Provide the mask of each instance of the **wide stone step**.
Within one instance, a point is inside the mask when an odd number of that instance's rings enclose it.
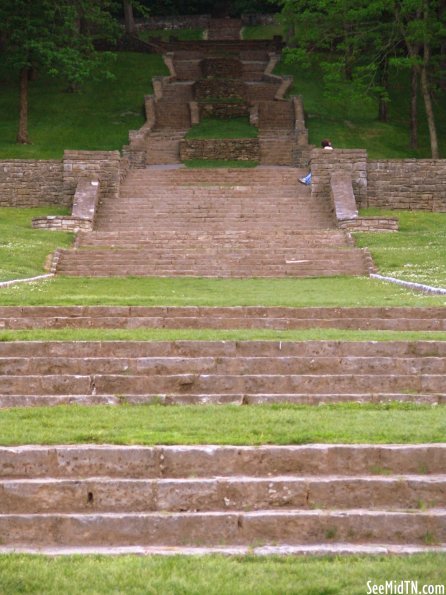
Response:
[[[201,374],[197,373],[148,375],[142,374],[109,374],[98,371],[93,374],[75,374],[65,373],[41,375],[35,374],[3,374],[2,379],[1,395],[21,394],[26,395],[70,394],[77,395],[119,395],[124,399],[129,395],[151,395],[200,393],[208,395],[223,394],[268,393],[272,395],[295,394],[350,394],[355,401],[354,395],[373,392],[383,394],[392,393],[438,393],[444,395],[446,383],[446,374],[380,374],[291,374],[287,375],[269,374]]]
[[[383,357],[446,357],[446,341],[386,341],[378,342],[334,341],[204,341],[182,340],[182,341],[17,341],[0,341],[0,357],[41,357],[45,356],[72,357],[159,357],[163,356],[184,357],[222,357],[227,356],[276,357],[291,356],[336,357],[360,356]]]
[[[384,543],[425,545],[427,540],[433,537],[440,544],[446,542],[446,509],[413,512],[375,511],[355,509],[335,511],[305,510],[234,512],[195,512],[169,513],[165,512],[131,513],[64,514],[60,513],[0,515],[0,533],[7,536],[7,545],[81,546],[92,545],[147,545],[170,546],[250,545],[254,543],[273,544],[313,544],[330,543],[335,539],[340,542],[380,544]]]
[[[0,395],[0,408],[25,407],[46,407],[62,405],[81,405],[85,406],[102,405],[146,405],[151,404],[174,405],[269,405],[274,404],[313,405],[346,403],[348,402],[382,404],[394,402],[430,405],[446,405],[446,393],[417,393],[413,392],[395,393],[368,392],[351,394],[347,393],[319,394],[298,393],[288,394],[237,393],[219,394],[186,394],[172,393],[160,395],[156,394],[132,394],[124,395],[74,394],[64,395],[59,394],[23,395],[14,394],[8,395]]]
[[[446,308],[438,307],[387,307],[307,308],[246,306],[222,307],[191,307],[103,306],[0,306],[0,328],[18,329],[23,328],[59,328],[77,326],[81,327],[130,328],[150,327],[185,328],[271,328],[284,329],[321,327],[396,330],[446,330]]]
[[[137,374],[153,375],[176,374],[209,374],[252,375],[259,374],[290,375],[315,373],[324,375],[329,374],[374,374],[424,375],[431,374],[446,374],[446,357],[403,358],[387,357],[294,357],[194,357],[143,357],[139,358],[97,357],[0,357],[0,375],[51,375],[56,373],[67,374]]]
[[[137,512],[165,511],[174,512],[281,510],[292,509],[311,510],[315,508],[334,509],[364,508],[377,510],[420,509],[421,501],[425,509],[441,507],[446,499],[446,475],[418,476],[414,475],[349,477],[351,476],[327,476],[321,477],[284,476],[264,477],[238,476],[234,477],[145,479],[112,478],[64,479],[49,478],[0,480],[0,514],[82,513]]]
[[[281,446],[219,446],[215,445],[167,446],[68,445],[0,447],[0,479],[59,478],[92,478],[99,477],[141,479],[160,478],[197,478],[245,476],[258,477],[293,475],[317,477],[322,476],[346,476],[357,477],[374,475],[381,477],[412,475],[422,475],[427,478],[431,475],[444,475],[446,467],[446,443],[436,444],[396,445],[342,444],[316,444]]]

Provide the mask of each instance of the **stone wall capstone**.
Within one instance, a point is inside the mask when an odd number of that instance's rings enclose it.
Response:
[[[370,160],[367,167],[368,179],[368,190],[367,205],[362,206],[397,209],[408,209],[446,212],[446,159],[408,159],[398,160]]]
[[[63,168],[61,160],[38,160],[13,159],[0,161],[0,207],[34,207],[52,205],[70,206],[71,202],[65,196],[63,190]]]

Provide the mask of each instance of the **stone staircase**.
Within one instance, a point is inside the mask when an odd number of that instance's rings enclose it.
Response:
[[[249,447],[219,446],[185,446],[133,447],[84,445],[78,446],[23,446],[0,449],[0,518],[1,552],[78,553],[208,553],[217,552],[237,554],[308,553],[406,553],[446,550],[446,511],[444,507],[446,490],[446,445],[387,446],[355,445],[315,445],[302,446],[271,446]]]
[[[105,306],[0,306],[0,329],[16,330],[33,329],[93,328],[130,329],[141,328],[198,329],[266,329],[285,330],[319,328],[332,328],[358,330],[426,331],[446,331],[446,309],[439,307],[350,307],[344,308],[304,307],[300,308],[251,306],[219,307],[203,307],[191,306],[187,307]]]
[[[78,234],[75,249],[60,251],[57,274],[88,276],[174,276],[235,277],[367,275],[373,268],[369,252],[354,247],[349,235],[336,228],[329,203],[312,200],[309,189],[297,183],[303,172],[292,168],[258,168],[254,170],[224,169],[208,170],[166,169],[156,167],[131,171],[121,188],[120,199],[108,200],[99,208],[94,233]]]
[[[206,35],[208,40],[233,40],[240,39],[240,33],[242,24],[240,19],[222,18],[211,18],[209,24]]]
[[[397,342],[279,341],[197,341],[153,342],[138,341],[80,342],[19,342],[0,342],[0,407],[46,406],[64,404],[136,404],[153,402],[168,404],[234,404],[245,405],[271,403],[318,404],[350,401],[359,402],[382,402],[399,401],[438,404],[446,403],[446,343],[439,341]]]

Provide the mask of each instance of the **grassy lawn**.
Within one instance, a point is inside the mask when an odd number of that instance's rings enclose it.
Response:
[[[364,277],[345,277],[302,279],[295,278],[251,279],[157,278],[120,277],[108,279],[57,277],[46,281],[0,289],[0,304],[9,305],[69,304],[90,305],[100,304],[145,305],[260,305],[305,306],[446,305],[446,296],[433,296],[410,292],[403,288]],[[446,286],[446,213],[365,210],[364,214],[372,215],[384,213],[400,217],[400,233],[356,234],[360,246],[369,246],[382,274],[389,274],[404,279]],[[46,257],[57,247],[71,246],[73,234],[31,229],[32,217],[48,214],[64,214],[66,210],[49,207],[37,209],[0,208],[0,281],[41,275]]]
[[[145,121],[143,107],[144,95],[152,92],[151,76],[169,74],[160,55],[133,53],[116,53],[116,59],[109,65],[115,79],[86,83],[78,93],[65,93],[66,84],[60,80],[44,77],[30,83],[30,112],[29,117],[30,145],[17,145],[15,141],[18,123],[18,85],[16,81],[8,79],[0,70],[0,114],[0,159],[12,158],[43,159],[62,158],[64,149],[107,150],[119,149],[128,142],[128,130],[140,128]]]
[[[0,281],[36,276],[44,273],[44,266],[47,256],[58,247],[67,247],[71,245],[74,234],[62,232],[39,230],[32,229],[31,222],[33,217],[51,215],[64,215],[69,213],[68,209],[54,207],[23,209],[0,207]]]
[[[239,117],[226,120],[219,118],[213,118],[209,117],[201,120],[199,124],[193,125],[186,135],[187,139],[221,139],[244,138],[256,138],[258,134],[258,129],[254,126],[250,124],[248,118]]]
[[[300,330],[246,329],[225,330],[213,329],[176,329],[154,328],[124,329],[65,328],[57,329],[5,330],[0,330],[0,341],[122,341],[136,340],[141,341],[174,341],[179,340],[222,341],[246,341],[250,340],[263,341],[320,341],[324,340],[349,341],[446,341],[446,331],[383,331],[361,330],[346,330],[331,328],[316,328]]]
[[[433,443],[444,442],[446,434],[446,407],[396,403],[383,405],[347,403],[340,404],[313,406],[283,404],[250,406],[223,405],[213,406],[192,405],[176,406],[149,405],[129,406],[67,406],[5,409],[0,411],[0,445],[31,444],[74,444],[78,443],[155,445],[160,444],[218,444],[237,445],[335,443]]]
[[[446,305],[446,296],[411,292],[399,286],[363,277],[342,277],[310,279],[275,278],[252,279],[163,278],[149,277],[83,278],[57,277],[43,281],[0,288],[0,305],[125,305],[220,306],[253,305],[301,307],[306,306],[411,306]]]
[[[46,595],[96,593],[94,594],[124,593],[128,595],[153,594],[174,595],[183,594],[230,595],[272,595],[361,595],[367,592],[367,581],[374,585],[383,585],[386,580],[393,581],[418,580],[420,591],[423,585],[440,585],[446,582],[446,571],[445,556],[440,554],[424,554],[404,557],[342,557],[304,558],[282,557],[256,558],[252,556],[230,558],[221,556],[189,557],[141,557],[123,556],[119,557],[79,556],[48,558],[40,556],[10,555],[0,557],[0,571],[3,593],[41,593],[44,584]]]
[[[367,209],[360,213],[369,216],[379,215],[398,217],[401,230],[397,233],[373,233],[355,234],[356,241],[359,246],[366,246],[370,248],[380,273],[408,281],[428,284],[438,287],[446,287],[446,213],[438,213],[403,211],[384,211],[380,209]]]

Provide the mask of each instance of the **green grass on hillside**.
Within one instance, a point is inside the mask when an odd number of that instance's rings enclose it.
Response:
[[[284,31],[282,25],[278,23],[270,25],[247,26],[242,29],[242,38],[246,40],[272,39],[275,36],[284,36]]]
[[[393,403],[385,405],[347,403],[349,404],[312,406],[296,405],[267,405],[247,406],[225,405],[164,406],[160,405],[84,406],[73,405],[52,407],[6,409],[0,411],[0,445],[29,444],[68,444],[81,443],[154,445],[159,444],[211,444],[244,445],[278,444],[337,443],[436,443],[446,441],[446,407],[438,406]]]
[[[446,305],[446,297],[441,295],[430,295],[409,291],[399,286],[363,277],[341,277],[306,279],[283,278],[239,279],[131,277],[99,278],[57,277],[43,281],[0,288],[0,305],[125,305],[220,306],[253,305],[302,307],[307,306],[331,306],[335,307],[356,306],[411,306]]]
[[[207,556],[203,557],[161,556],[83,556],[53,557],[22,555],[12,555],[0,556],[0,571],[3,592],[9,594],[17,593],[42,594],[44,589],[45,595],[82,595],[86,594],[107,595],[113,593],[131,595],[151,594],[174,595],[302,595],[361,595],[367,593],[369,580],[371,586],[383,586],[386,580],[399,584],[403,581],[418,581],[420,591],[424,585],[443,585],[446,581],[446,555],[431,553],[408,556],[346,557],[241,557]]]
[[[64,149],[107,150],[119,149],[128,142],[128,131],[140,128],[144,122],[144,95],[152,92],[152,76],[169,74],[160,55],[129,53],[117,53],[115,61],[109,66],[115,76],[114,80],[85,83],[78,93],[65,93],[66,82],[44,76],[30,83],[29,116],[30,145],[17,145],[15,141],[18,123],[18,82],[9,78],[0,70],[0,159],[13,158],[47,159],[62,158]]]
[[[68,214],[68,209],[53,207],[28,209],[0,208],[0,281],[5,281],[13,279],[31,277],[43,274],[45,261],[49,254],[53,252],[57,247],[66,247],[71,245],[74,234],[63,232],[36,230],[31,228],[31,221],[33,217],[45,216],[49,214],[58,215]]]
[[[398,72],[391,68],[390,77],[391,83],[390,94],[389,117],[388,123],[379,122],[377,118],[378,107],[376,101],[348,102],[348,94],[338,101],[325,95],[320,68],[314,63],[310,69],[304,69],[299,65],[291,65],[281,62],[276,66],[275,74],[293,75],[294,81],[289,91],[289,95],[303,95],[306,125],[309,131],[309,142],[319,147],[322,138],[330,138],[335,148],[367,148],[369,158],[431,158],[428,130],[424,114],[422,97],[419,98],[419,150],[413,150],[409,148],[410,81],[406,72]],[[440,108],[446,103],[446,94],[439,92],[435,105],[438,140],[440,148],[440,156],[446,157],[446,111]]]
[[[400,226],[399,233],[359,233],[355,234],[356,241],[359,246],[367,246],[371,250],[375,262],[378,267],[380,274],[393,276],[399,279],[446,288],[446,213],[437,213],[406,211],[385,211],[378,209],[367,209],[360,213],[366,216],[383,216],[398,217]]]
[[[244,138],[256,138],[258,134],[258,129],[254,126],[250,124],[248,118],[241,117],[228,119],[206,117],[201,120],[199,124],[193,125],[186,135],[186,138],[193,139],[221,139]]]

